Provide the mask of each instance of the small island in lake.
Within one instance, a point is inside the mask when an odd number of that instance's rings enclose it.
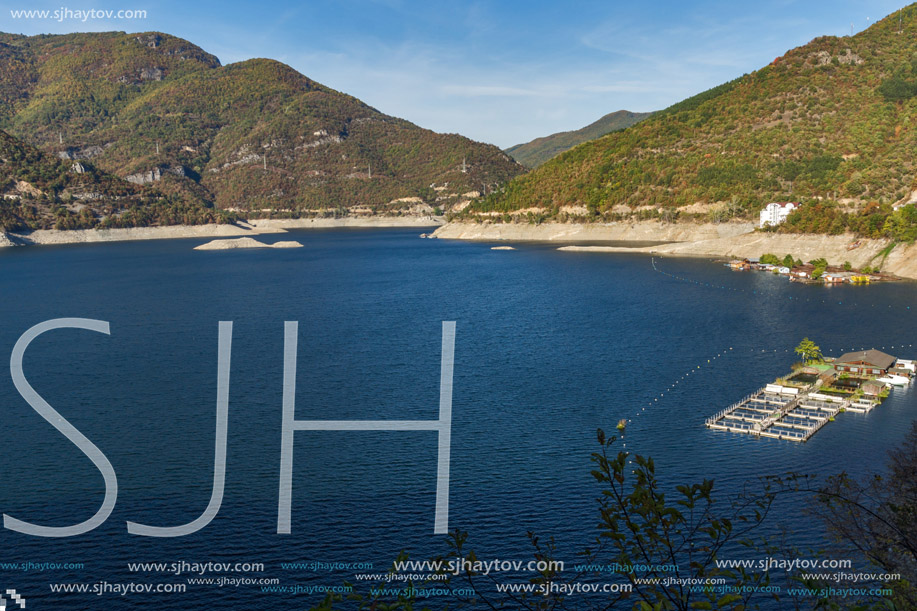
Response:
[[[244,237],[235,239],[217,239],[195,247],[194,250],[221,250],[240,249],[263,248],[299,248],[304,245],[296,241],[281,241],[270,244],[264,243],[249,237]]]

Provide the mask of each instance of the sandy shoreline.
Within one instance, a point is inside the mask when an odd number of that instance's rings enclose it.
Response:
[[[697,224],[665,224],[653,221],[588,225],[546,223],[541,225],[507,224],[451,223],[436,229],[434,238],[491,241],[607,241],[634,242],[636,246],[596,246],[578,245],[560,247],[561,251],[649,253],[677,256],[754,258],[769,253],[782,257],[789,254],[807,261],[824,256],[833,265],[848,261],[855,267],[881,264],[880,252],[889,245],[889,240],[864,240],[849,234],[837,236],[754,232],[751,223]],[[882,270],[904,278],[917,279],[917,245],[900,245],[894,248],[882,266]],[[668,242],[644,247],[636,243],[649,241]],[[857,248],[848,248],[858,242]]]
[[[142,228],[71,230],[37,230],[27,234],[5,234],[0,231],[0,248],[21,245],[47,245],[169,239],[238,237],[285,233],[289,229],[365,228],[430,227],[441,225],[443,221],[430,217],[371,217],[367,218],[317,219],[258,219],[236,225],[217,225],[146,227]]]

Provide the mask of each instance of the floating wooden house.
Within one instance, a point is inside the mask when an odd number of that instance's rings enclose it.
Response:
[[[886,374],[891,367],[895,364],[896,358],[878,350],[872,349],[868,350],[847,353],[836,359],[833,364],[836,371],[857,374],[865,374],[871,376],[877,376]]]

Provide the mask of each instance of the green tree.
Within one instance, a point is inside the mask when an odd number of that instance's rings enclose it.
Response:
[[[888,101],[901,101],[909,99],[917,95],[917,84],[914,80],[905,78],[904,74],[899,73],[883,81],[878,88],[878,92]]]
[[[803,361],[807,363],[811,361],[822,361],[824,357],[823,356],[820,347],[806,337],[800,343],[794,350],[795,353],[799,354]]]
[[[727,508],[714,503],[712,481],[676,486],[675,501],[665,495],[661,482],[657,479],[653,459],[622,452],[610,456],[608,450],[615,441],[614,437],[607,440],[600,429],[597,437],[602,449],[592,455],[593,476],[601,485],[599,534],[586,557],[601,562],[604,557],[623,566],[646,565],[655,568],[644,575],[626,574],[633,587],[634,609],[729,609],[746,608],[751,594],[730,594],[698,593],[683,585],[662,585],[665,574],[656,568],[667,565],[687,568],[686,573],[693,579],[723,578],[739,592],[746,586],[753,588],[768,585],[771,577],[766,574],[719,568],[716,562],[722,549],[732,543],[747,542],[746,537],[767,518],[774,496],[767,488],[760,495],[742,496]],[[651,584],[641,583],[657,577],[661,579]]]
[[[842,473],[820,484],[811,476],[796,474],[764,477],[757,493],[751,487],[728,503],[713,499],[713,482],[678,486],[674,501],[661,491],[668,487],[656,477],[653,459],[610,450],[616,438],[607,439],[601,430],[597,431],[602,450],[592,455],[593,475],[600,485],[598,536],[582,554],[582,564],[660,567],[625,574],[633,590],[591,601],[537,588],[551,584],[571,584],[596,578],[608,581],[607,572],[590,573],[588,568],[572,575],[549,563],[558,555],[553,539],[545,543],[529,532],[535,559],[546,563],[528,581],[537,587],[531,593],[508,593],[495,573],[484,573],[471,567],[479,558],[467,548],[468,533],[456,530],[448,536],[448,552],[432,560],[442,562],[467,561],[459,571],[440,570],[437,577],[418,583],[409,582],[385,595],[372,588],[388,584],[384,576],[379,584],[359,582],[372,593],[330,594],[311,611],[350,609],[415,611],[432,608],[418,601],[424,587],[460,589],[474,593],[435,608],[514,609],[538,611],[630,609],[636,611],[715,609],[745,610],[757,608],[762,597],[774,597],[780,609],[846,611],[903,611],[917,608],[917,498],[913,474],[917,471],[917,422],[901,447],[892,451],[887,474],[872,476],[864,485]],[[860,582],[851,585],[863,593],[837,597],[815,593],[840,588],[832,575],[829,581],[805,572],[783,572],[791,588],[802,586],[812,594],[766,594],[752,591],[770,585],[777,576],[771,572],[717,567],[721,551],[735,552],[735,542],[773,558],[804,556],[798,549],[765,541],[753,543],[754,530],[770,519],[775,500],[782,495],[800,496],[813,502],[812,510],[825,521],[829,533],[855,556],[861,555],[876,569],[901,576],[900,580]],[[666,576],[684,580],[724,579],[721,590],[737,594],[703,593],[691,586],[667,585]],[[891,596],[875,592],[867,588],[891,588]],[[816,558],[828,559],[823,552],[814,552]],[[674,575],[663,567],[678,566]],[[408,560],[403,551],[395,562]]]
[[[827,261],[823,258],[819,258],[809,262],[814,266],[812,274],[812,278],[815,279],[821,278],[821,277],[825,272],[828,265]]]
[[[568,598],[554,589],[516,594],[499,589],[496,574],[473,569],[477,556],[467,549],[467,533],[456,530],[448,536],[449,553],[434,559],[445,562],[461,562],[459,572],[441,572],[443,579],[434,581],[435,587],[471,590],[476,596],[463,602],[472,608],[548,611],[592,609],[618,609],[688,611],[699,609],[745,609],[752,598],[777,596],[757,593],[771,582],[770,572],[717,566],[721,551],[740,545],[752,546],[750,534],[767,520],[776,495],[767,483],[758,492],[747,492],[725,503],[713,499],[713,481],[676,486],[673,496],[663,491],[667,486],[657,478],[653,459],[612,450],[617,437],[607,438],[601,428],[596,432],[601,450],[592,454],[593,476],[600,485],[598,534],[581,554],[583,565],[596,564],[646,567],[646,571],[625,573],[617,582],[624,587],[619,593],[605,595],[597,607],[579,597]],[[383,597],[356,592],[346,596],[357,608],[411,611],[419,606],[412,596]],[[557,565],[548,565],[529,580],[538,586],[553,584],[570,584],[597,578],[608,579],[607,573],[559,571]],[[553,541],[544,543],[536,535],[528,533],[536,561],[553,561],[556,551]],[[708,579],[724,580],[724,588],[704,593],[691,584]],[[330,593],[313,611],[331,611],[345,596]],[[675,584],[666,579],[677,575],[681,584]]]

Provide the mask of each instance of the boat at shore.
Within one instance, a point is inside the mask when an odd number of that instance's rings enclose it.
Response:
[[[877,381],[893,386],[903,387],[908,385],[910,383],[910,379],[908,377],[890,374],[879,378],[878,377]]]

